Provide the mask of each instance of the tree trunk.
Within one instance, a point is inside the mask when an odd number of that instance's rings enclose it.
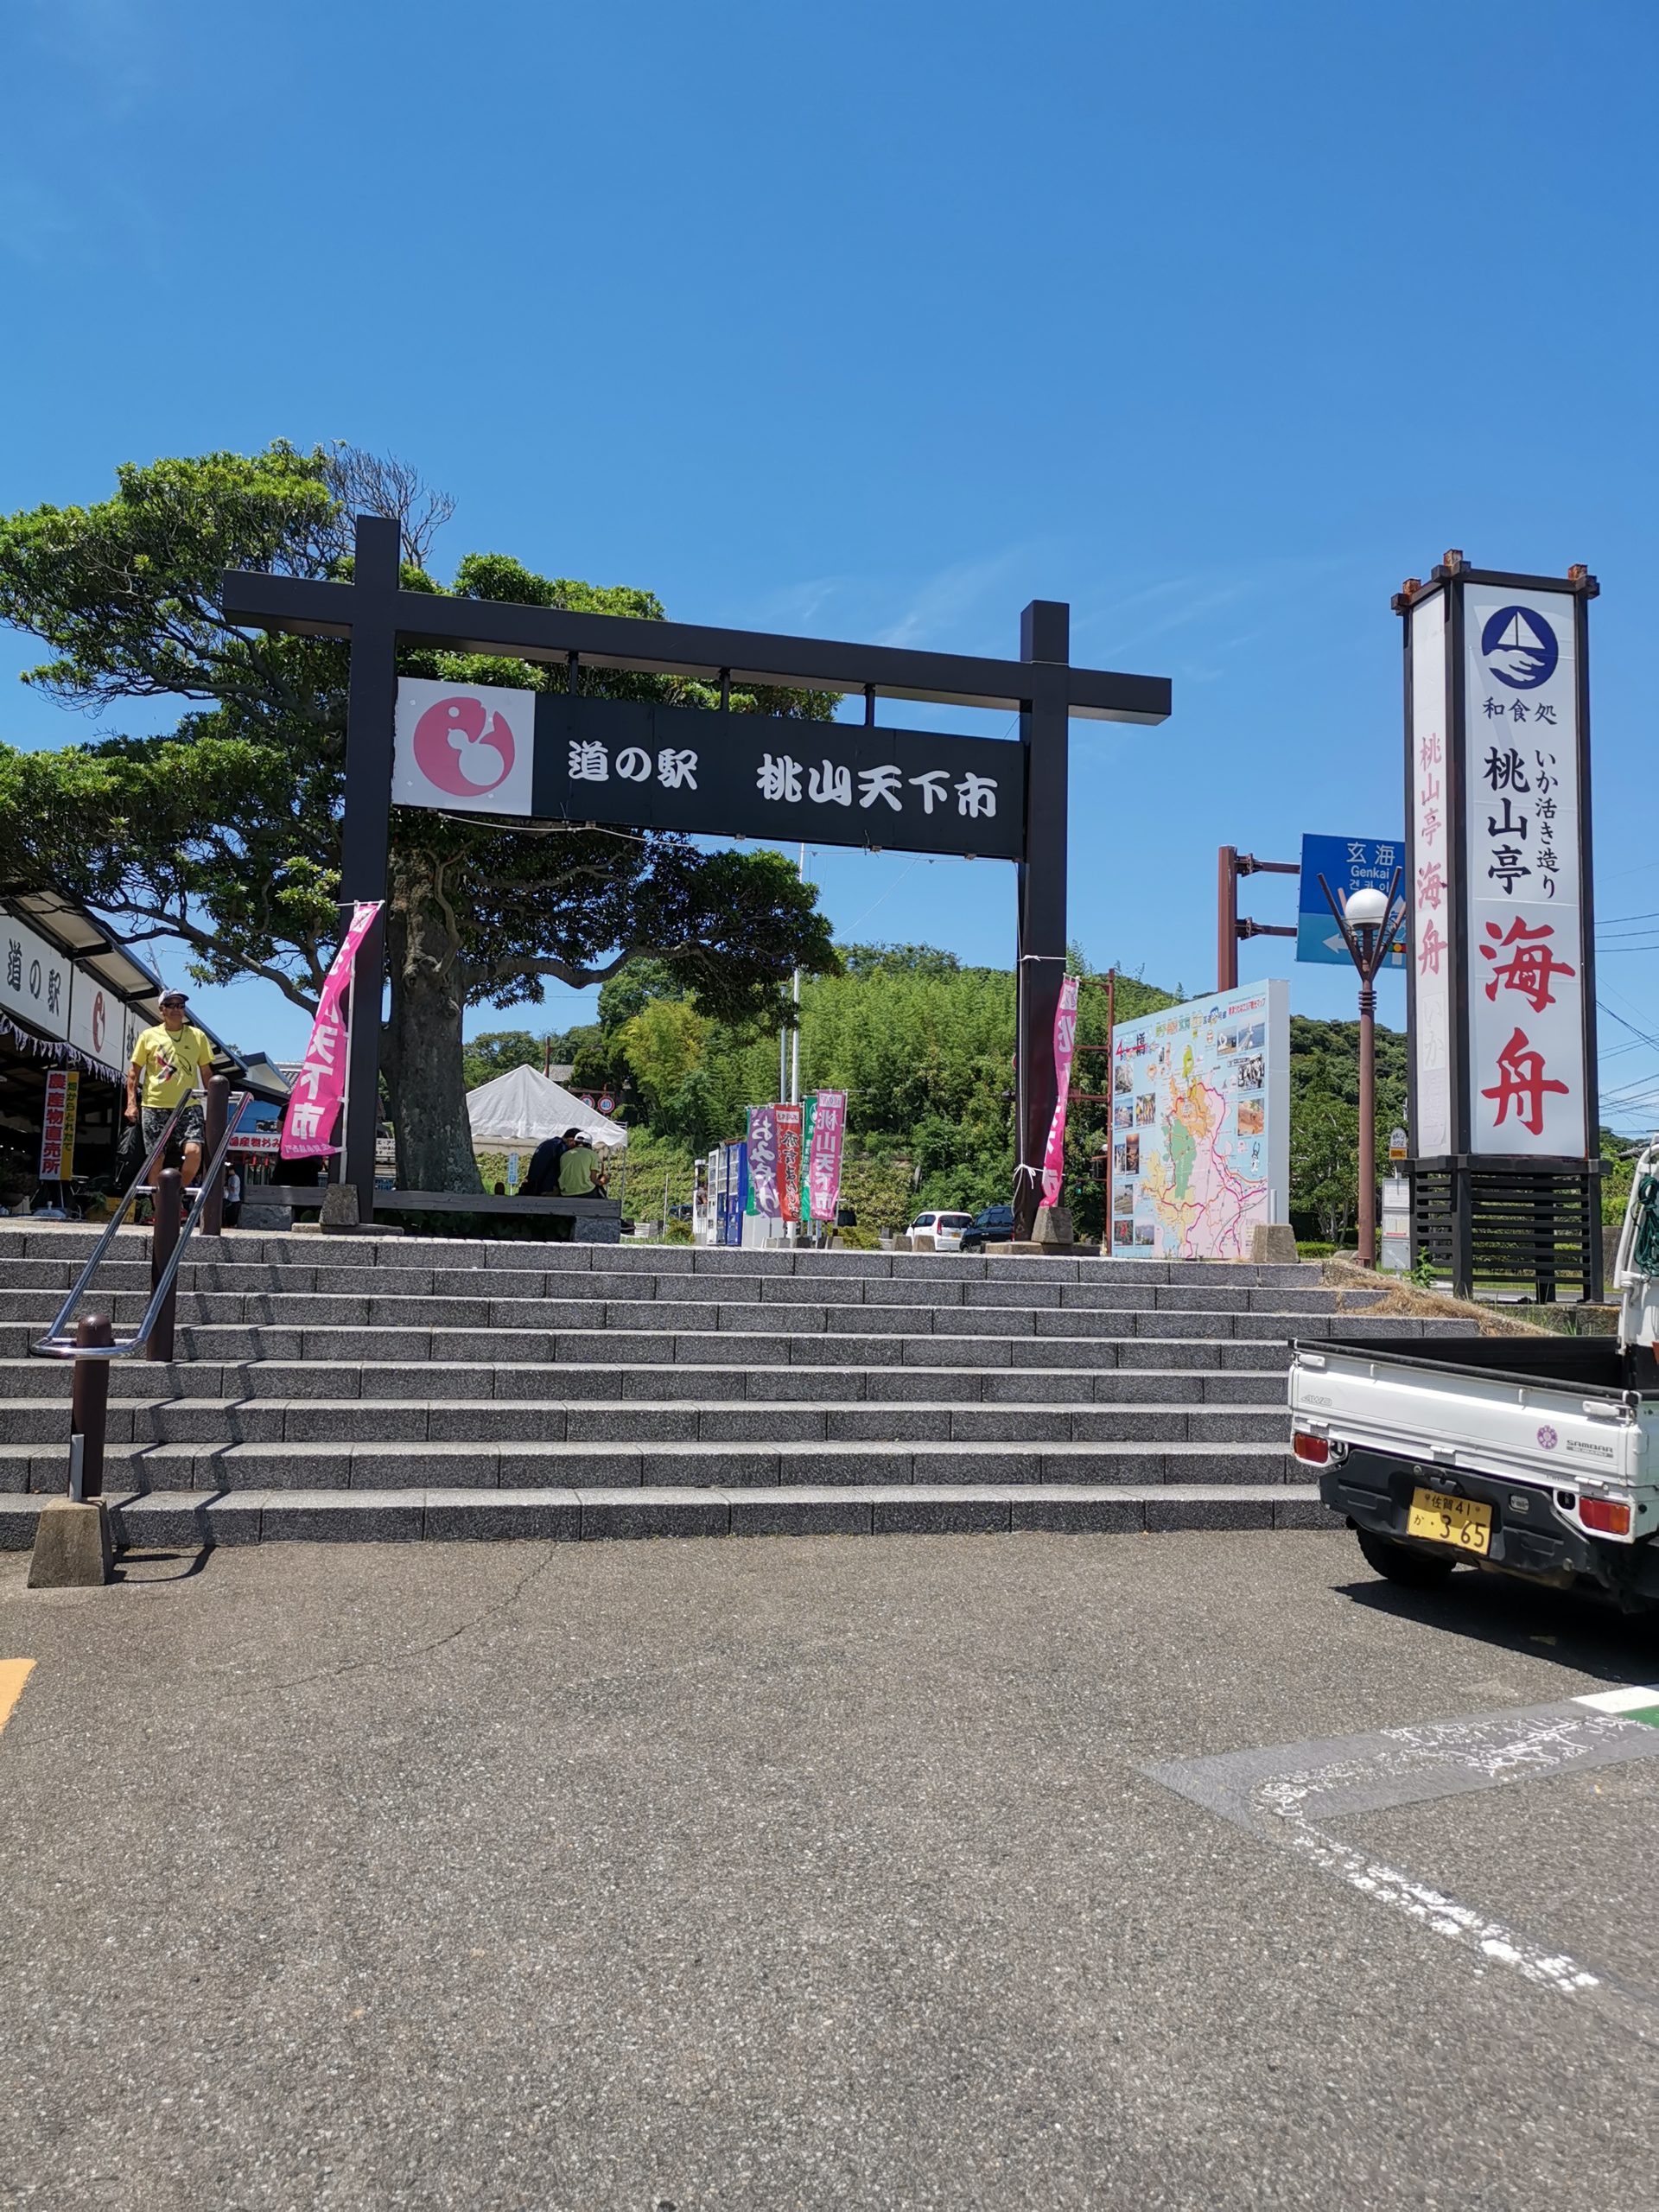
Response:
[[[391,992],[383,1056],[396,1134],[398,1186],[411,1190],[473,1192],[481,1189],[466,1108],[462,1061],[463,966],[453,911],[447,897],[442,865],[424,852],[393,849],[386,925]]]

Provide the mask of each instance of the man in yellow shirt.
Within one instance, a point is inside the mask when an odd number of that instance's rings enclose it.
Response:
[[[200,1096],[205,1068],[211,1068],[213,1046],[203,1033],[186,1020],[186,996],[181,991],[169,991],[161,998],[162,1021],[144,1030],[137,1040],[126,1081],[126,1120],[130,1122],[140,1119],[139,1087],[143,1084],[143,1135],[147,1156],[175,1107],[187,1101],[175,1133],[183,1144],[182,1173],[187,1187],[199,1179],[204,1139],[204,1117]]]

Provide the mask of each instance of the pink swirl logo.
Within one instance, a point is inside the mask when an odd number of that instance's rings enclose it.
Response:
[[[1558,1441],[1558,1433],[1552,1425],[1545,1424],[1537,1430],[1537,1441],[1540,1446],[1546,1450],[1555,1450]]]
[[[423,775],[436,788],[458,798],[475,797],[497,788],[512,772],[517,753],[512,729],[500,712],[491,714],[480,699],[463,693],[435,702],[420,716],[412,738],[415,760]]]

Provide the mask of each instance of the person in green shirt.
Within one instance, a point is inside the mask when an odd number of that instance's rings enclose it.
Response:
[[[204,1119],[200,1096],[204,1069],[211,1069],[213,1047],[206,1034],[186,1020],[187,1000],[182,991],[166,992],[161,1001],[162,1020],[139,1034],[127,1073],[125,1119],[130,1122],[139,1122],[141,1084],[143,1136],[147,1156],[175,1107],[187,1101],[175,1133],[175,1141],[183,1142],[182,1178],[187,1187],[199,1180],[204,1140]]]
[[[578,1135],[575,1142],[568,1145],[559,1161],[558,1188],[561,1196],[590,1196],[601,1182],[602,1172],[594,1150]]]

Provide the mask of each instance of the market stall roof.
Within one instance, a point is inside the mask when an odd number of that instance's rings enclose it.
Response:
[[[0,888],[0,911],[9,912],[29,925],[93,978],[134,1007],[147,1025],[158,1021],[164,982],[151,962],[136,948],[123,942],[109,923],[51,886],[9,884]],[[193,1008],[189,1017],[214,1046],[213,1069],[234,1079],[243,1076],[245,1063],[235,1046],[226,1043]],[[16,1027],[32,1031],[35,1026],[14,1012],[9,1017]],[[279,1100],[285,1093],[270,1093]]]
[[[54,889],[37,886],[27,888],[10,887],[5,891],[5,903],[22,918],[32,923],[121,996],[143,1007],[158,1020],[162,982],[154,967],[79,903]]]
[[[531,1150],[545,1139],[576,1126],[596,1147],[626,1148],[628,1132],[531,1066],[519,1066],[468,1092],[467,1101],[474,1151]]]
[[[243,1084],[255,1098],[267,1103],[283,1104],[290,1094],[292,1084],[290,1077],[264,1052],[257,1048],[239,1052],[244,1070]]]

